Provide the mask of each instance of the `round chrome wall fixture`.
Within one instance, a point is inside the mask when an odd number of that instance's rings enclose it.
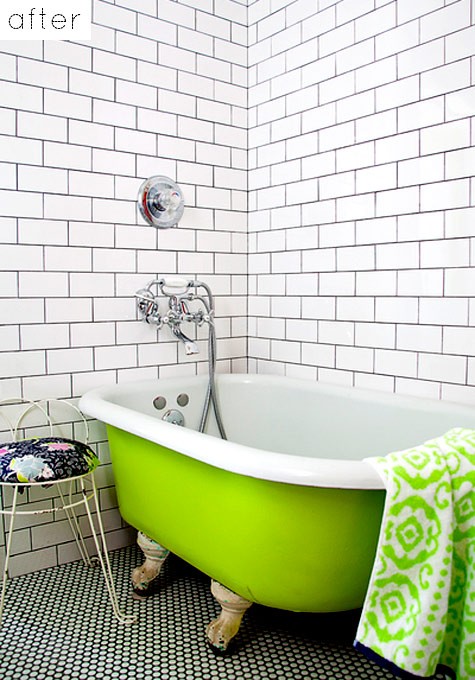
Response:
[[[183,214],[184,208],[184,199],[180,188],[174,181],[167,177],[163,176],[153,176],[142,183],[138,196],[138,208],[142,216],[147,223],[158,228],[168,228],[177,225]]]

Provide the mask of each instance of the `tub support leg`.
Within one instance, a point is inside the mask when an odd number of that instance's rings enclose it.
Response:
[[[136,599],[146,599],[151,582],[158,576],[165,561],[169,554],[168,550],[141,532],[138,531],[137,542],[145,556],[145,562],[140,566],[134,569],[132,573],[133,590],[133,594]]]
[[[222,608],[220,615],[207,626],[206,631],[207,638],[209,643],[214,650],[221,653],[225,652],[231,640],[238,632],[245,611],[250,607],[252,603],[238,595],[216,581],[212,580],[211,585],[211,591],[213,595]]]

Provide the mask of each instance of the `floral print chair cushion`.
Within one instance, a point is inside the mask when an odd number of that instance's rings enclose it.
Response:
[[[81,442],[61,437],[47,437],[22,440],[17,442],[0,443],[0,482],[15,483],[46,483],[84,475],[94,470],[100,464],[97,456],[89,446]]]

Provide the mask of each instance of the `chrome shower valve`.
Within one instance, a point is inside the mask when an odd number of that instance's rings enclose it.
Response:
[[[137,205],[139,212],[147,223],[158,228],[169,228],[177,225],[183,214],[184,210],[184,198],[180,188],[174,181],[167,177],[163,176],[153,176],[142,183],[139,191]]]

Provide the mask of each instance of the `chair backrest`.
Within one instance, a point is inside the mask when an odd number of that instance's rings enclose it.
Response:
[[[55,403],[65,405],[74,410],[75,413],[79,415],[83,423],[85,431],[84,443],[88,445],[89,435],[89,428],[88,423],[83,413],[74,405],[64,400],[54,399],[47,399],[35,401],[17,398],[15,399],[6,399],[0,400],[0,415],[7,425],[11,435],[12,441],[17,441],[19,429],[26,416],[34,410],[39,410],[44,417],[50,432],[48,436],[53,436],[55,424],[51,416],[51,404]],[[22,411],[13,423],[1,407],[8,405],[16,406],[25,405]]]

